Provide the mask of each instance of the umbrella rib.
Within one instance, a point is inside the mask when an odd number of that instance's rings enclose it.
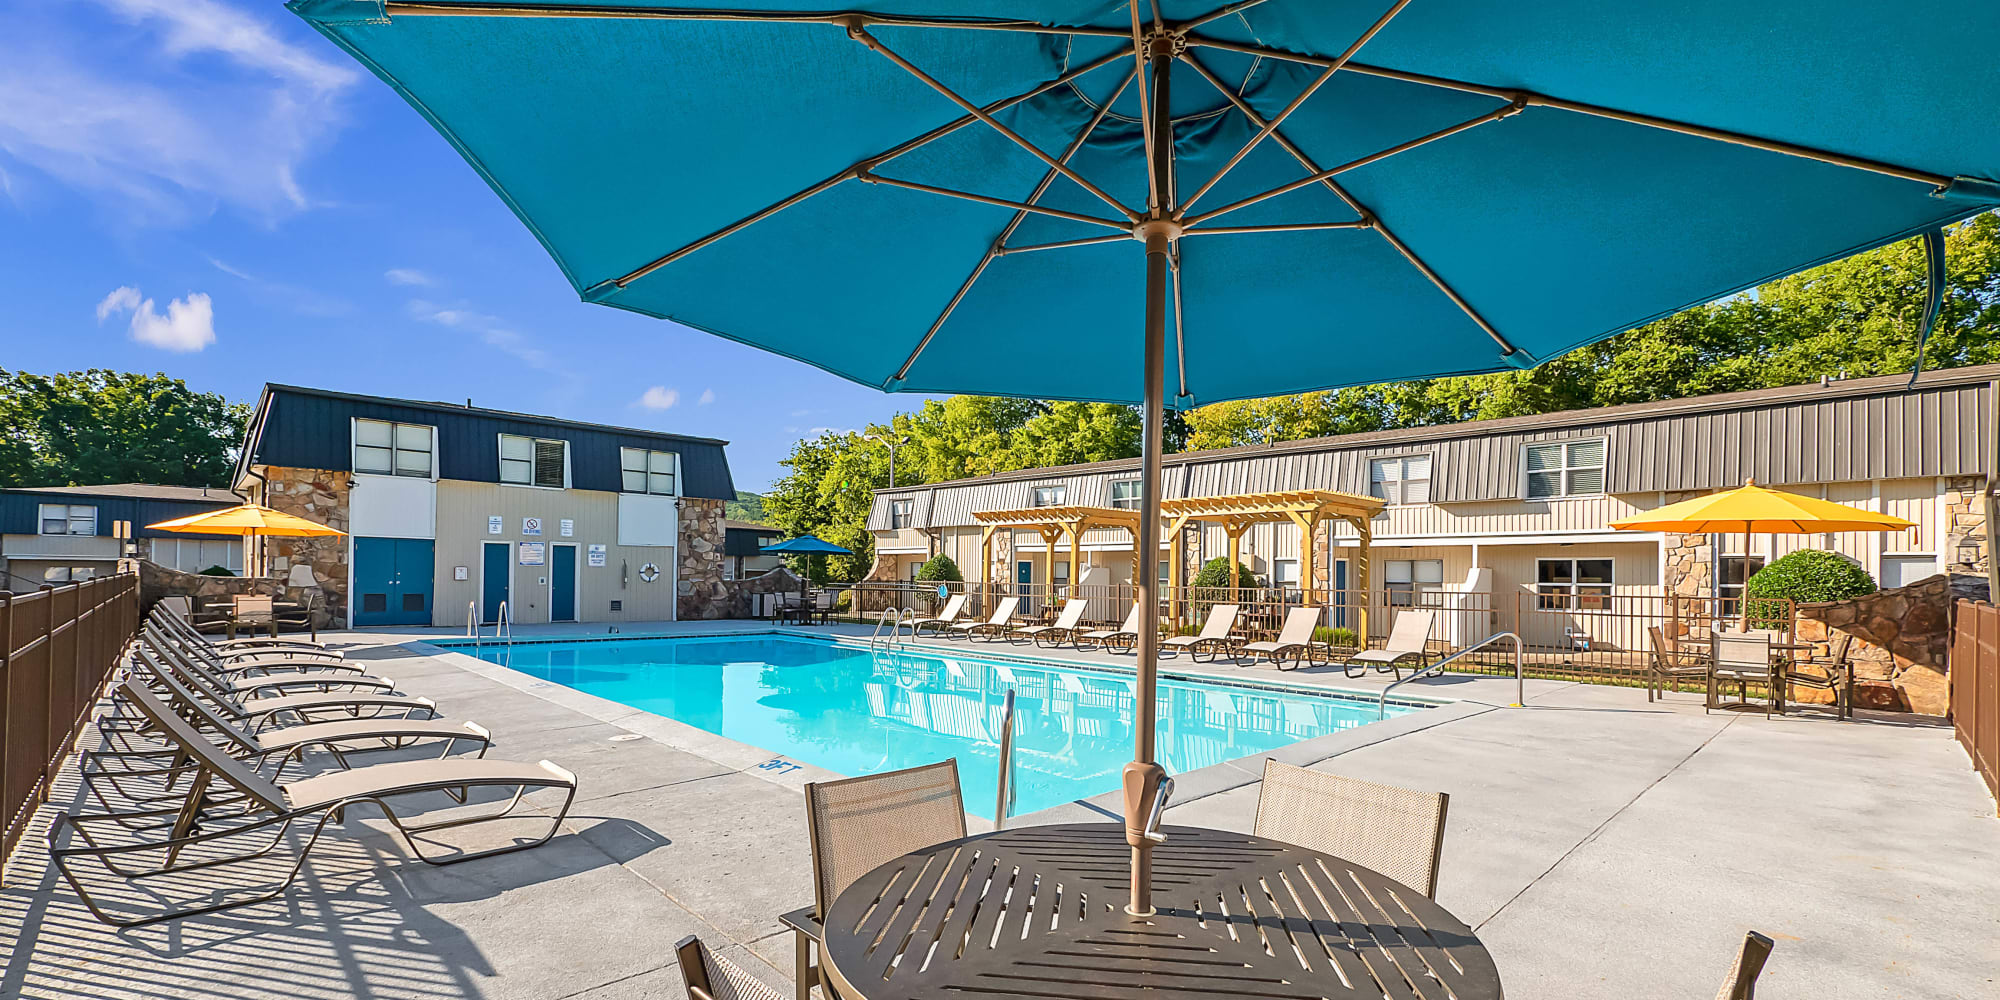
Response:
[[[1012,208],[1020,212],[1039,214],[1118,230],[1129,239],[1130,223],[1022,202],[911,181],[883,176],[864,169],[855,176],[863,183],[887,185],[1001,207]]]
[[[857,179],[864,170],[880,165],[954,133],[979,119],[969,113],[901,143],[875,156],[855,164],[813,185],[725,226],[648,263],[595,289],[622,289],[631,283],[683,257],[851,179]],[[1121,50],[1104,55],[1019,95],[999,100],[987,106],[988,112],[998,112],[1046,93],[1123,58],[1125,53]]]
[[[1366,221],[1428,280],[1444,294],[1500,347],[1503,357],[1515,355],[1519,350],[1489,322],[1447,282],[1409,248],[1370,210],[1329,175],[1320,182]],[[1189,53],[1183,59],[1222,93],[1254,124],[1260,117],[1248,103],[1222,85],[1198,58]],[[1306,169],[1318,175],[1323,173],[1314,161],[1282,131],[1273,132],[1273,139]]]
[[[1951,177],[1917,169],[1781,141],[1635,112],[1631,112],[1515,89],[1495,87],[1349,61],[1341,69],[1365,75],[1476,94],[1512,101],[1530,107],[1542,107],[1598,117],[1870,172],[1933,186],[1940,191],[1952,185]],[[1331,59],[1212,39],[1190,36],[1187,44],[1317,66],[1327,66]]]
[[[1187,375],[1182,298],[1180,245],[1177,240],[1172,246],[1169,260],[1175,320],[1175,336],[1179,392],[1176,397],[1177,401],[1189,398]]]
[[[1191,226],[1321,182],[1337,175],[1357,169],[1479,126],[1504,119],[1522,111],[1525,106],[1517,101],[1472,118],[1328,169],[1322,170],[1294,181],[1184,220],[1184,225]]]
[[[448,0],[391,0],[384,4],[384,13],[391,18],[412,16],[511,17],[563,19],[657,20],[910,27],[1071,35],[1124,38],[1122,29],[1046,25],[1028,20],[931,18],[912,15],[832,12],[711,9],[705,10],[670,10],[641,6],[552,4],[498,0],[459,3]]]
[[[1130,37],[1133,45],[1132,52],[1135,59],[1135,73],[1142,78],[1138,96],[1140,119],[1148,185],[1148,211],[1156,211],[1161,203],[1161,193],[1158,188],[1153,137],[1153,123],[1149,108],[1149,87],[1143,78],[1148,59],[1138,8],[1138,0],[1127,0],[1131,18]]]
[[[1131,240],[1132,236],[1128,233],[1124,234],[1094,237],[1046,243],[998,247],[993,255],[1002,257],[1016,254],[1094,245],[1106,243]]]
[[[1194,19],[1176,24],[1177,31],[1188,32],[1214,21],[1235,15],[1246,9],[1260,5],[1267,0],[1240,0],[1240,2],[1230,4]]]
[[[1269,233],[1300,231],[1353,229],[1371,229],[1379,227],[1379,222],[1372,218],[1352,221],[1236,226],[1220,226],[1183,229],[1181,236],[1185,237],[1205,235]]]
[[[1018,210],[992,242],[983,256],[897,371],[883,384],[883,388],[903,380],[921,354],[993,260],[1007,252],[1003,245],[1030,212],[1024,208]],[[1089,136],[1102,122],[1124,91],[1139,74],[1136,68],[1125,76],[1116,91],[1104,101],[1090,121],[1059,158],[1065,163],[1081,148]],[[1026,205],[1035,206],[1052,185],[1058,173],[1053,169],[1047,171],[1026,200]],[[1128,239],[1130,235],[1120,234],[1073,242],[1073,244],[1096,243]]]
[[[1245,158],[1280,126],[1344,66],[1406,7],[1411,0],[1395,0],[1383,14],[1335,59],[1331,61],[1315,79],[1274,116],[1190,197],[1179,208],[1182,213],[1186,212],[1210,190],[1219,183]]]
[[[1095,184],[1002,123],[990,113],[980,108],[861,28],[850,28],[849,33],[857,42],[889,60],[949,100],[1075,183],[1133,222],[1138,221],[1140,217]]]

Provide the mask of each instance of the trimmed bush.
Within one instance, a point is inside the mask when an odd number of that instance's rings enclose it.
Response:
[[[954,560],[947,555],[941,553],[932,557],[919,568],[916,578],[919,582],[963,582],[963,577]]]
[[[1335,647],[1350,648],[1358,648],[1357,634],[1354,629],[1346,627],[1328,627],[1322,626],[1314,629],[1312,641]]]
[[[1201,567],[1191,584],[1195,588],[1222,588],[1227,589],[1230,585],[1230,575],[1228,559],[1219,557],[1210,560]],[[1263,586],[1248,566],[1239,563],[1239,585],[1243,588],[1251,588]]]
[[[1787,599],[1797,602],[1839,601],[1875,592],[1878,585],[1866,571],[1854,563],[1834,553],[1820,550],[1799,550],[1774,561],[1750,577],[1745,586],[1745,596],[1750,599]]]
[[[234,577],[236,574],[224,567],[219,565],[213,565],[209,567],[199,571],[198,575],[205,575],[219,577]]]

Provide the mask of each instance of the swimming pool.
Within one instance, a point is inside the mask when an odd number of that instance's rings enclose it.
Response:
[[[1014,662],[906,650],[872,655],[865,647],[809,637],[756,635],[517,643],[507,646],[437,643],[478,658],[846,775],[866,774],[956,757],[970,811],[991,818],[997,782],[997,734],[1005,690],[1016,690],[1015,815],[1118,789],[1121,769],[1131,755],[1135,701],[1130,675]],[[1162,676],[1159,687],[1157,757],[1175,775],[1376,721],[1375,702],[1272,688],[1191,682]],[[1417,710],[1391,704],[1392,716]]]

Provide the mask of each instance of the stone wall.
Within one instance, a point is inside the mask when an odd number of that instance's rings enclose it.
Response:
[[[1983,498],[1984,480],[1980,477],[1956,477],[1948,480],[1943,498],[1946,536],[1944,555],[1947,562],[1947,572],[1953,574],[1986,575],[1991,557]]]
[[[191,597],[198,621],[207,620],[200,610],[219,603],[226,604],[231,597],[238,595],[262,595],[318,608],[317,627],[326,628],[331,618],[325,611],[323,595],[312,589],[289,587],[283,577],[226,577],[187,573],[163,566],[146,559],[136,560],[140,581],[141,612],[147,611],[160,599],[172,596]]]
[[[1945,715],[1949,704],[1947,673],[1956,603],[1960,598],[1985,600],[1987,591],[1986,581],[1981,577],[1937,575],[1905,587],[1883,590],[1847,601],[1798,605],[1798,639],[1815,644],[1814,656],[1824,656],[1839,635],[1852,635],[1855,640],[1850,654],[1856,673],[1855,705],[1865,707],[1904,710],[1930,715]],[[1828,700],[1826,693],[1801,690],[1799,700]]]
[[[738,617],[732,582],[723,578],[723,555],[725,540],[725,509],[723,500],[703,498],[683,498],[679,515],[679,544],[676,551],[679,564],[676,616],[678,620],[705,620]]]
[[[349,540],[345,535],[308,538],[273,537],[251,541],[245,555],[245,570],[285,579],[295,564],[309,565],[322,593],[321,605],[327,608],[332,627],[346,627]],[[256,470],[268,478],[254,497],[266,506],[331,527],[344,533],[349,531],[349,474],[345,471],[260,467]]]

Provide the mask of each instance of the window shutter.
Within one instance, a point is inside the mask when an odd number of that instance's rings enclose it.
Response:
[[[562,488],[565,484],[564,463],[566,443],[561,441],[548,441],[536,440],[534,444],[533,484],[537,486]]]

